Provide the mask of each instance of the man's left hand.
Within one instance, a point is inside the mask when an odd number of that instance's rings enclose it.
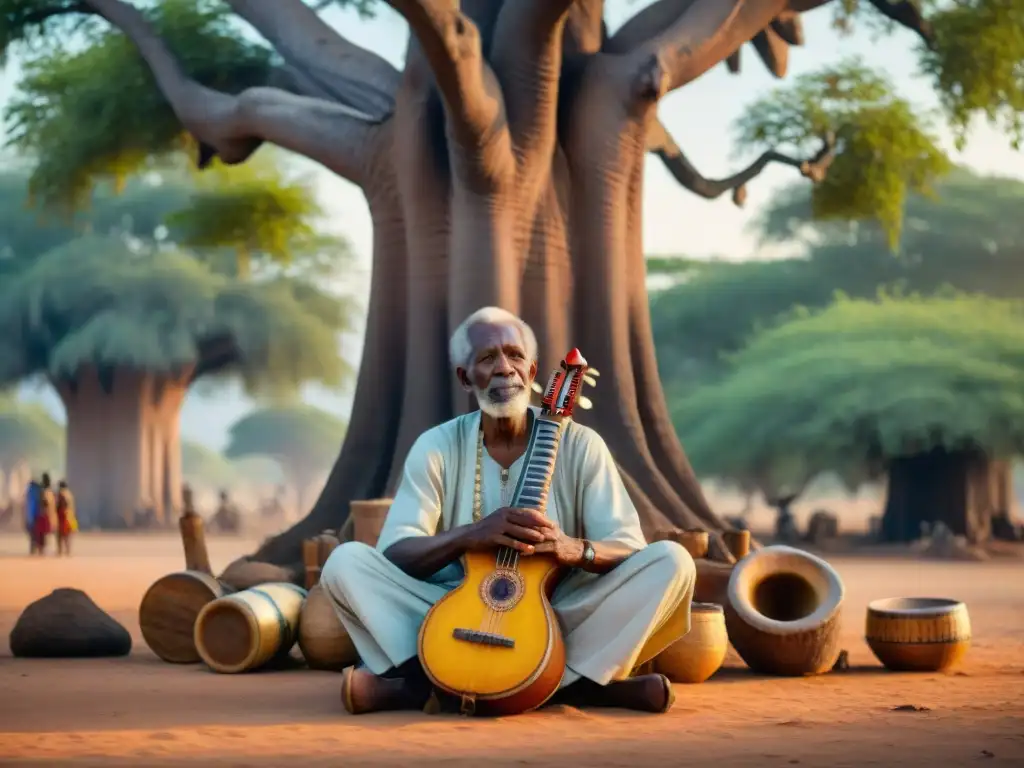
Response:
[[[583,560],[584,544],[582,540],[568,536],[559,527],[548,533],[549,540],[534,545],[533,555],[544,554],[553,555],[562,567],[579,567]]]

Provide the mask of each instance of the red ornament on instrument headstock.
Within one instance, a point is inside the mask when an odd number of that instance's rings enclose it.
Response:
[[[571,418],[572,412],[578,398],[583,377],[588,368],[587,362],[578,349],[574,347],[564,358],[559,369],[553,372],[542,400],[542,414],[565,418]]]

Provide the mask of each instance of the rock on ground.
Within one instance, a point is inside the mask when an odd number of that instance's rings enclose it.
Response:
[[[132,644],[131,636],[123,626],[97,606],[87,594],[78,589],[60,588],[27,606],[18,619],[9,636],[10,650],[15,657],[60,658],[122,656],[130,652]]]

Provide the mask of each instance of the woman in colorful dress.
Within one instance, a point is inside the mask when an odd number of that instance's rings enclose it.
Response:
[[[57,537],[57,549],[58,555],[70,555],[70,543],[71,535],[79,529],[75,512],[75,506],[74,497],[65,480],[60,480],[56,506],[58,522]]]

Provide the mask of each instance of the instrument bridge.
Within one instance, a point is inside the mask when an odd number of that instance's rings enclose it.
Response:
[[[515,648],[515,640],[495,633],[493,633],[459,628],[455,628],[452,633],[454,638],[460,640],[476,644],[498,647]]]

